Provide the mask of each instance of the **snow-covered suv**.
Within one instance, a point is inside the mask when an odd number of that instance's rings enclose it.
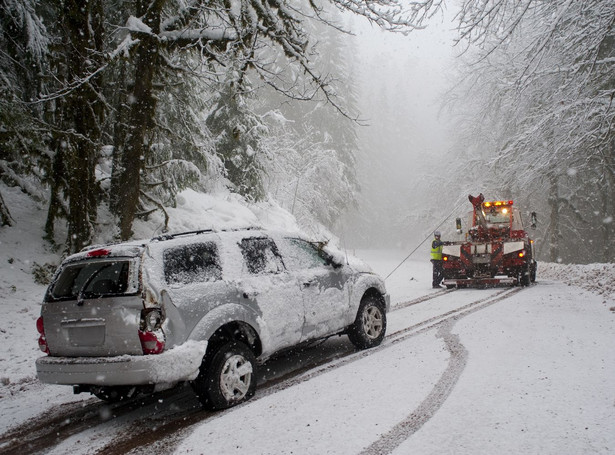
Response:
[[[40,347],[47,355],[36,360],[37,376],[44,383],[73,385],[76,393],[88,391],[105,400],[114,401],[131,396],[137,391],[158,390],[188,380],[202,403],[211,410],[229,407],[247,399],[255,393],[257,358],[262,361],[279,351],[305,342],[345,333],[357,348],[364,349],[379,345],[384,338],[389,298],[382,279],[357,260],[350,263],[345,255],[294,235],[255,229],[227,231],[200,231],[165,236],[149,240],[94,247],[69,257],[61,264],[46,293],[37,325]]]

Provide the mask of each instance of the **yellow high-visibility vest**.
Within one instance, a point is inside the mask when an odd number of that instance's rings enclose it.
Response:
[[[431,259],[434,260],[442,260],[442,245],[437,246],[439,247],[434,248],[434,241],[432,241],[431,255]]]

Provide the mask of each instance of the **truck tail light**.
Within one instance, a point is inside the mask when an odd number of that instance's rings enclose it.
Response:
[[[445,260],[445,262],[449,260],[449,257],[447,256],[442,256],[444,257],[442,258],[444,262]]]
[[[44,329],[43,318],[39,317],[36,322],[37,332],[38,330],[39,334],[38,344],[41,351],[47,354],[49,354],[49,349],[47,343],[45,334]]]
[[[518,257],[520,258],[523,258],[525,255],[525,253],[526,252],[522,251],[518,253]]]
[[[142,311],[139,332],[139,336],[142,348],[144,354],[158,354],[164,352],[166,338],[163,330],[162,329],[162,314],[159,308],[155,308],[151,309],[146,309]]]

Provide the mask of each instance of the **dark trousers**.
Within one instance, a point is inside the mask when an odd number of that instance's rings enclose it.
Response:
[[[442,260],[434,260],[432,259],[431,261],[433,265],[433,275],[432,286],[435,287],[439,287],[439,286],[443,279],[443,267]]]

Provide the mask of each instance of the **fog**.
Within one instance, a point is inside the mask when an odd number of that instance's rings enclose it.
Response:
[[[446,92],[454,82],[453,78],[456,53],[452,17],[439,14],[430,21],[427,28],[414,31],[407,35],[387,32],[358,19],[353,24],[355,46],[358,51],[353,70],[358,82],[358,99],[361,118],[366,125],[357,128],[359,138],[358,173],[361,190],[358,209],[346,215],[341,224],[345,226],[340,234],[351,246],[390,246],[408,248],[419,242],[435,228],[436,220],[442,220],[451,210],[451,205],[439,190],[443,180],[442,163],[450,159],[452,121],[442,106]]]

